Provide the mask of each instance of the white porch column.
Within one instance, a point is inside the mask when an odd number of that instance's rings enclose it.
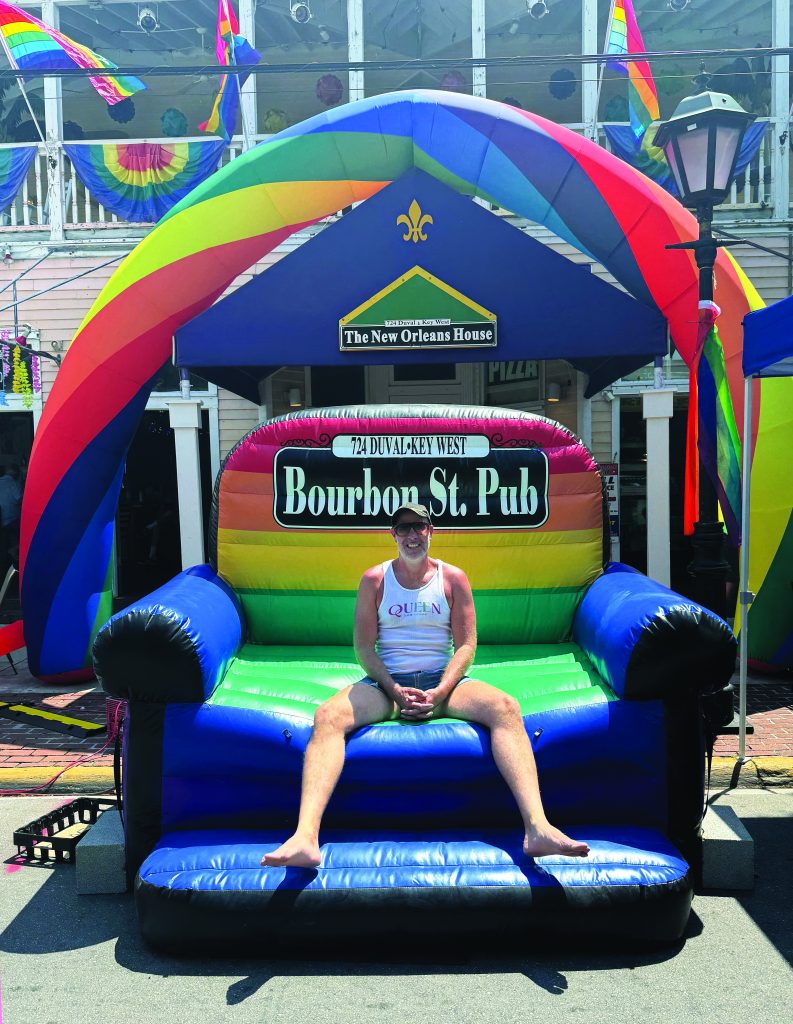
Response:
[[[597,124],[600,74],[600,66],[596,64],[582,64],[581,68],[582,78],[582,118],[585,136],[593,141],[598,142]],[[582,0],[582,54],[592,54],[600,52],[597,33],[597,0]]]
[[[771,57],[771,119],[773,210],[774,219],[785,220],[789,214],[789,169],[790,159],[789,136],[789,109],[790,98],[788,86],[790,66],[790,56],[786,53]],[[783,49],[790,46],[791,17],[789,0],[776,0],[773,6],[772,46]]]
[[[347,0],[348,54],[349,62],[362,62],[364,58],[363,13],[363,0]],[[348,90],[350,103],[364,98],[365,93],[364,72],[360,70],[350,70],[349,75],[349,81]]]
[[[240,109],[244,140],[247,140],[250,145],[255,145],[254,137],[258,131],[257,106],[257,75],[251,75],[240,90]],[[255,47],[255,0],[239,0],[239,18],[240,34],[245,38]]]
[[[486,19],[485,0],[472,0],[472,58],[484,58],[486,54]],[[486,97],[486,66],[481,66],[473,68],[472,91],[474,96]]]
[[[643,416],[646,422],[647,463],[647,573],[649,577],[668,587],[671,581],[670,568],[670,485],[669,462],[669,421],[673,414],[673,389],[654,389],[643,392]]]
[[[65,204],[64,199],[63,150],[63,123],[61,93],[61,78],[45,77],[43,83],[45,114],[46,162],[48,215],[51,241],[62,241],[64,237]],[[42,0],[41,19],[54,28],[59,28],[59,12],[53,0]]]
[[[168,402],[170,424],[174,431],[181,545],[182,569],[205,562],[203,529],[198,431],[201,425],[201,404],[199,400],[185,399],[175,399]]]

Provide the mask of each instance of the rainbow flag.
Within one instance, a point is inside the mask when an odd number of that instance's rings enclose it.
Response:
[[[651,71],[646,61],[609,60],[606,66],[629,79],[628,98],[631,126],[636,137],[641,138],[651,123],[660,118],[657,94]],[[607,36],[605,53],[619,55],[644,52],[645,48],[637,23],[631,0],[613,0],[611,16]]]
[[[12,67],[25,71],[80,68],[117,70],[117,65],[76,42],[11,4],[0,1],[0,33]],[[118,103],[147,87],[139,79],[129,76],[102,75],[89,77],[92,85],[109,105]]]
[[[238,21],[229,0],[218,0],[218,11],[216,35],[216,52],[219,66],[256,64],[261,56],[239,32]],[[233,135],[236,125],[241,88],[249,75],[224,75],[209,118],[198,126],[199,130],[220,135],[228,143]]]
[[[684,534],[691,535],[699,514],[699,459],[713,482],[728,535],[733,545],[739,547],[741,539],[741,443],[737,428],[727,379],[724,352],[715,322],[721,310],[713,302],[702,301],[699,308],[697,349],[690,367],[690,382],[684,502]]]

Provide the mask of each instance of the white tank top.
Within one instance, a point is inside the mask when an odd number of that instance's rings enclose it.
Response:
[[[391,673],[404,673],[424,670],[431,671],[445,668],[453,653],[450,619],[450,609],[444,592],[443,563],[439,560],[437,570],[431,579],[419,589],[407,589],[400,585],[393,570],[393,563],[384,562],[383,596],[378,609],[378,637],[376,647],[378,655]]]

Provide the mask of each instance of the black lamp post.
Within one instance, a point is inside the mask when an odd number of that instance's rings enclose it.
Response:
[[[693,80],[699,92],[682,100],[672,117],[658,128],[653,142],[663,149],[677,185],[682,205],[695,211],[699,227],[698,238],[694,241],[670,244],[666,248],[693,249],[699,271],[699,301],[713,301],[713,270],[718,246],[726,243],[715,240],[712,231],[713,208],[725,200],[729,191],[744,135],[754,116],[748,113],[729,95],[708,91],[709,76],[703,71]],[[724,527],[718,519],[717,497],[705,474],[701,472],[699,520],[695,525],[693,538],[694,558],[688,569],[695,581],[697,600],[723,617],[726,611],[726,575],[729,567],[723,556]]]

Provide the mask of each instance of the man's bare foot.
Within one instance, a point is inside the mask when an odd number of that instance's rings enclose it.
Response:
[[[524,854],[532,858],[549,855],[560,855],[576,857],[586,857],[590,850],[586,843],[573,840],[568,837],[558,829],[547,823],[544,825],[526,830],[523,846]]]
[[[261,862],[261,866],[315,868],[320,862],[320,850],[317,840],[305,839],[295,834],[277,849],[264,855]]]

